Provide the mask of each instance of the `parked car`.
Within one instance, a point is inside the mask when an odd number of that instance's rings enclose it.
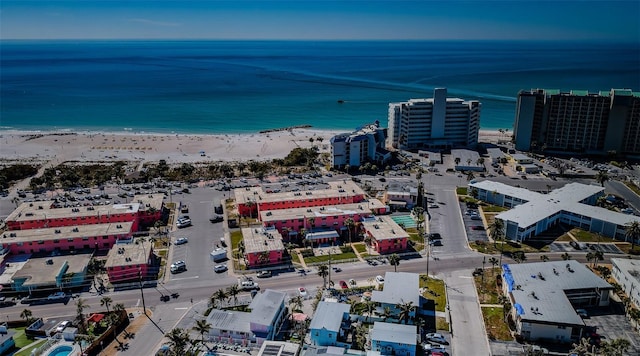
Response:
[[[184,228],[192,225],[192,223],[190,219],[184,219],[182,220],[178,220],[177,224],[175,225],[179,228]]]
[[[471,215],[470,219],[473,220],[482,220],[480,216],[478,215]]]
[[[224,220],[223,216],[215,214],[212,218],[209,219],[211,223],[215,223],[222,222]]]
[[[375,279],[378,284],[384,284],[384,277],[380,276],[382,275],[377,275]]]
[[[47,297],[48,300],[57,300],[64,299],[68,296],[64,293],[66,292],[57,292],[52,294]]]
[[[588,312],[584,309],[576,309],[576,313],[581,317],[583,318],[587,318],[589,317]]]
[[[332,268],[334,272],[338,273],[342,271],[341,268],[337,267],[334,267]]]
[[[56,328],[56,332],[62,332],[65,328],[71,324],[72,323],[68,320],[65,320],[58,324],[58,326]]]
[[[430,245],[435,246],[441,246],[443,245],[441,240],[433,240],[429,242]]]
[[[437,344],[426,343],[428,344],[423,344],[423,348],[428,354],[432,354],[436,352],[445,353],[446,353],[446,349],[441,345]]]
[[[430,240],[438,240],[442,239],[441,235],[438,233],[430,233],[428,236]]]
[[[303,287],[299,287],[298,290],[300,296],[304,298],[308,296],[308,294],[305,288]]]
[[[188,243],[188,238],[184,237],[183,237],[176,239],[175,245],[180,245]]]
[[[257,273],[257,278],[268,278],[272,276],[272,272],[270,271],[261,271]]]
[[[219,264],[214,266],[214,270],[216,273],[220,273],[224,272],[228,270],[228,268],[226,264]]]
[[[347,289],[349,288],[347,284],[344,280],[339,281],[339,284],[342,289]]]
[[[475,268],[475,269],[472,274],[474,276],[478,276],[483,274],[484,272],[485,271],[481,268]]]
[[[444,335],[439,333],[428,333],[425,335],[425,339],[429,341],[445,345],[448,345],[449,343],[446,339]]]

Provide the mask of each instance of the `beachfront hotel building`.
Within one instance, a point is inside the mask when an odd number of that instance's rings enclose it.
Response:
[[[388,129],[387,146],[400,149],[420,149],[424,148],[447,149],[457,147],[475,148],[477,144],[480,125],[481,102],[473,100],[468,101],[458,98],[447,98],[447,88],[435,88],[433,98],[425,99],[411,99],[405,102],[390,103],[388,114]]]
[[[41,228],[22,230],[10,230],[2,233],[0,241],[0,251],[7,251],[13,254],[28,254],[53,252],[90,250],[108,250],[116,243],[127,243],[132,241],[132,237],[134,222],[121,222],[119,223],[111,223]]]
[[[510,315],[515,325],[516,333],[528,341],[543,341],[559,343],[575,342],[581,339],[584,333],[585,323],[577,313],[575,308],[602,307],[608,306],[610,302],[609,295],[613,287],[582,264],[574,260],[561,261],[515,264],[503,264],[502,269],[502,286],[504,295],[509,298],[511,306]]]
[[[625,241],[625,225],[634,221],[640,221],[640,217],[632,215],[620,213],[595,206],[598,198],[604,195],[604,188],[600,186],[571,183],[545,194],[535,192],[522,188],[514,187],[501,183],[488,180],[470,183],[469,190],[474,190],[474,196],[483,201],[511,209],[494,216],[504,221],[506,237],[512,240],[524,241],[540,234],[560,223],[576,227],[605,236]]]
[[[607,154],[613,151],[620,154],[636,155],[640,153],[640,92],[634,92],[629,89],[612,89],[608,92],[590,93],[584,90],[572,90],[566,93],[556,89],[534,89],[520,92],[517,99],[514,132],[515,149],[525,151],[572,152],[590,154]]]
[[[297,208],[358,203],[365,201],[365,192],[356,184],[350,180],[328,182],[331,188],[325,189],[291,192],[267,193],[260,186],[234,189],[234,193],[239,214],[242,216],[260,216],[260,212],[270,210],[292,209]]]
[[[374,122],[376,123],[363,126],[350,133],[343,133],[333,136],[330,141],[331,145],[331,166],[337,168],[342,168],[347,166],[354,167],[358,167],[366,162],[372,162],[382,164],[391,158],[391,152],[385,149],[386,133],[387,129],[381,128],[378,121]]]

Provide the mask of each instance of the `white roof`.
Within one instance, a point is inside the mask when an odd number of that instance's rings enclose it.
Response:
[[[325,329],[329,331],[338,332],[340,329],[344,314],[350,312],[350,306],[349,304],[320,301],[318,305],[310,324],[310,330]]]
[[[419,282],[419,275],[415,273],[399,272],[386,272],[384,286],[382,291],[378,291],[374,290],[372,293],[372,301],[395,305],[404,303],[413,302],[414,306],[419,307],[420,303]]]
[[[417,345],[417,327],[413,325],[398,324],[381,322],[374,322],[374,325],[371,331],[371,339],[374,340],[392,343],[410,345]]]
[[[515,187],[502,183],[489,180],[483,180],[478,182],[470,183],[469,186],[474,187],[478,189],[485,190],[491,192],[496,192],[505,196],[509,196],[527,201],[531,201],[539,198],[542,194],[535,192],[529,190],[524,188]]]

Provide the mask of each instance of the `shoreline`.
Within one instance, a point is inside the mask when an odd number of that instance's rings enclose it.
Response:
[[[308,128],[283,128],[263,132],[232,134],[172,134],[137,132],[92,132],[16,130],[0,130],[0,163],[32,161],[57,163],[76,161],[93,162],[116,161],[156,162],[164,159],[168,164],[183,163],[196,163],[265,160],[284,157],[296,147],[308,148],[316,145],[321,153],[330,153],[330,138],[345,130],[327,130]],[[512,132],[502,134],[496,130],[479,130],[479,141],[496,143],[508,139]]]

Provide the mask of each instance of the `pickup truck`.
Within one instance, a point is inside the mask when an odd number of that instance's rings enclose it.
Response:
[[[258,283],[254,282],[250,280],[242,280],[244,281],[239,281],[239,287],[244,291],[260,290]]]

